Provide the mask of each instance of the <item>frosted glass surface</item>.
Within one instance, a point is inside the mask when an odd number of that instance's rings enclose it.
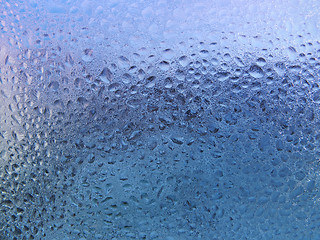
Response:
[[[144,239],[164,240],[295,239],[320,239],[319,175],[320,165],[320,89],[319,85],[320,55],[320,2],[316,0],[253,1],[235,0],[178,1],[162,0],[147,1],[121,0],[30,0],[0,1],[0,240],[16,240],[20,239],[67,240],[101,239],[109,240]]]

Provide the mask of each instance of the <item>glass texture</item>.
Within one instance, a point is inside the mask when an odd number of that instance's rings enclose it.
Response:
[[[320,114],[319,110],[320,102],[320,1],[316,0],[224,0],[156,0],[150,1],[132,0],[0,0],[0,240],[61,240],[97,239],[110,240],[145,239],[152,240],[307,239],[320,239]]]

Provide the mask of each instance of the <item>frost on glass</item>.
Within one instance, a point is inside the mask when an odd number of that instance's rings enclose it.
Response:
[[[319,183],[320,103],[319,72],[319,3],[315,1],[202,1],[96,1],[92,0],[24,1],[0,1],[0,239],[201,239],[320,239]]]

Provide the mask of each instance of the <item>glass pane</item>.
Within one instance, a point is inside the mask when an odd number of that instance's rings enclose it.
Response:
[[[0,1],[0,239],[111,239],[146,239],[171,240],[220,239],[320,239],[319,185],[320,99],[319,77],[320,37],[320,2],[315,0],[272,1],[216,0],[191,1],[77,0]]]

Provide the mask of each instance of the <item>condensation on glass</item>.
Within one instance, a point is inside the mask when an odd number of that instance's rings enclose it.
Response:
[[[320,99],[319,77],[320,37],[319,1],[246,1],[242,0],[190,1],[59,0],[55,1],[0,1],[0,239],[16,240],[21,239],[106,239],[210,240],[239,239],[320,239],[319,185]]]

